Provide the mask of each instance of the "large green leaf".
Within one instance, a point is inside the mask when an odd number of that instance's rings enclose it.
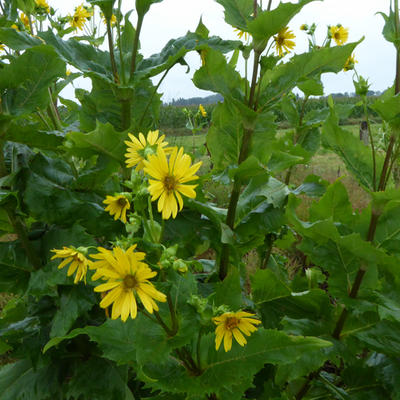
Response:
[[[41,40],[32,36],[25,32],[20,32],[15,29],[11,28],[0,28],[0,42],[6,45],[10,48],[17,51],[22,51],[27,49],[31,47],[37,46],[42,44]]]
[[[84,313],[90,310],[95,302],[95,297],[93,292],[89,289],[81,285],[77,286],[76,285],[64,290],[59,297],[59,308],[55,314],[53,319],[50,333],[50,337],[63,336],[69,331],[78,318]]]
[[[203,371],[201,375],[197,377],[189,375],[176,360],[170,359],[165,365],[149,364],[144,367],[142,376],[152,388],[174,393],[183,392],[189,394],[198,395],[215,392],[217,395],[223,391],[232,392],[239,381],[241,393],[235,393],[233,398],[238,399],[245,389],[251,386],[254,374],[258,371],[267,363],[282,365],[293,362],[301,357],[304,352],[329,347],[330,343],[317,338],[289,336],[282,332],[260,328],[248,340],[247,344],[242,348],[235,342],[231,351],[225,353],[221,347],[217,352],[214,343],[215,337],[214,333],[204,337],[201,344],[202,348],[202,361]]]
[[[104,155],[111,160],[119,163],[123,168],[125,158],[126,146],[123,141],[128,139],[127,132],[116,132],[112,125],[108,123],[104,124],[97,122],[96,129],[89,133],[77,132],[71,132],[67,134],[67,138],[72,142],[72,146],[68,149],[70,153],[84,159],[87,159],[93,155]]]
[[[163,0],[136,0],[136,9],[139,16],[143,17],[149,10],[152,4],[161,2]]]
[[[236,216],[236,224],[253,211],[254,211],[266,201],[271,204],[276,208],[282,207],[287,196],[290,192],[286,185],[274,178],[269,176],[269,174],[263,174],[265,175],[260,175],[251,179],[249,183],[241,194],[238,202]]]
[[[220,171],[233,164],[237,164],[239,156],[243,133],[243,130],[241,118],[232,102],[228,101],[224,101],[216,106],[213,112],[213,123],[207,134],[207,146],[211,154],[211,158],[215,168]]]
[[[65,65],[52,47],[48,45],[42,45],[28,48],[23,54],[4,66],[0,78],[0,89],[3,113],[15,116],[27,114],[46,107],[50,100],[48,88],[58,77],[65,76]]]
[[[108,53],[97,49],[93,46],[84,44],[72,38],[66,41],[57,36],[50,30],[46,32],[41,32],[39,36],[49,45],[51,45],[63,60],[89,76],[96,76],[106,81],[113,82],[112,72],[110,62],[110,58]],[[62,76],[65,76],[65,72]]]
[[[316,49],[311,52],[293,56],[289,62],[280,64],[272,70],[267,71],[264,75],[261,84],[260,104],[268,108],[280,99],[283,94],[287,93],[295,87],[299,80],[311,77],[319,76],[324,73],[331,72],[337,73],[341,71],[347,60],[359,42],[349,44],[342,46],[337,46],[329,48]]]
[[[257,17],[253,19],[253,21],[249,22],[247,26],[247,30],[253,38],[255,43],[255,46],[261,50],[264,50],[270,38],[288,25],[291,20],[304,6],[314,0],[299,0],[298,4],[292,3],[280,3],[277,8],[276,8],[271,11],[265,11],[258,13]]]
[[[248,21],[252,18],[251,16],[254,11],[254,2],[251,0],[217,0],[217,2],[223,6],[225,10],[225,19],[227,23],[243,31],[247,31],[247,27]]]
[[[46,150],[54,150],[61,145],[64,139],[64,135],[60,132],[56,131],[46,131],[42,129],[39,123],[30,123],[21,119],[17,119],[12,121],[5,132],[5,138],[10,141],[24,144],[31,147]]]
[[[322,141],[324,146],[335,152],[344,162],[346,167],[363,186],[372,191],[374,187],[373,176],[373,163],[371,154],[371,150],[367,147],[356,137],[349,131],[339,126],[339,120],[333,107],[330,113],[322,128]],[[382,170],[383,160],[380,154],[376,152],[376,168],[377,174]],[[377,175],[376,180],[380,177]]]
[[[171,39],[165,46],[160,53],[154,54],[148,58],[140,60],[135,75],[135,79],[138,77],[151,77],[157,75],[170,68],[177,63],[187,64],[183,59],[186,54],[191,51],[203,51],[207,53],[209,48],[222,53],[226,53],[236,49],[242,43],[239,41],[227,41],[215,36],[205,38],[200,36],[198,33],[188,32],[186,35],[177,39]]]
[[[27,206],[31,215],[41,220],[51,224],[56,223],[64,226],[71,226],[79,221],[89,232],[99,235],[100,231],[107,232],[117,229],[120,223],[115,221],[104,211],[102,201],[105,197],[100,196],[93,193],[87,193],[80,190],[74,190],[76,183],[75,175],[70,165],[61,159],[52,158],[37,154],[30,163],[30,169],[24,170],[24,202]]]
[[[58,391],[57,374],[61,371],[56,367],[44,366],[34,367],[29,360],[21,360],[3,366],[0,370],[0,390],[2,399],[7,400],[21,400],[25,399],[36,400],[50,400],[56,396]]]
[[[217,51],[212,49],[206,49],[204,56],[204,65],[195,72],[193,79],[194,84],[200,89],[213,91],[221,94],[225,97],[233,97],[241,101],[244,97],[244,85],[247,84],[241,77],[239,73],[230,65],[228,63],[224,55]]]

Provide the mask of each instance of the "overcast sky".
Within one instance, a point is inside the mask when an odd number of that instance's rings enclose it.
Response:
[[[326,26],[340,24],[349,29],[349,41],[356,41],[365,36],[364,40],[356,49],[355,54],[358,62],[356,66],[358,73],[369,79],[372,90],[384,90],[393,83],[395,70],[395,55],[394,46],[384,40],[382,36],[383,20],[382,16],[375,14],[380,11],[388,13],[390,5],[390,0],[324,0],[310,3],[295,17],[289,25],[297,37],[295,52],[300,53],[307,50],[307,37],[299,28],[302,23],[310,24],[314,22],[318,25],[316,35],[321,43],[326,33]],[[226,39],[237,39],[232,27],[225,23],[224,18],[223,7],[213,0],[164,0],[160,3],[153,4],[145,18],[141,36],[142,53],[146,56],[160,52],[169,39],[185,35],[187,31],[194,31],[201,16],[211,35],[216,35]],[[164,81],[160,89],[164,94],[163,101],[182,97],[205,96],[211,93],[196,89],[191,80],[192,74],[199,67],[200,61],[197,54],[191,54],[186,58],[191,67],[191,71],[186,75],[186,68],[179,66],[175,66]],[[353,72],[342,73],[336,74],[326,74],[323,80],[326,93],[343,92],[354,92],[352,81]],[[83,2],[78,0],[49,0],[49,4],[63,14],[72,13],[75,6]],[[134,5],[134,0],[123,0],[123,7],[126,11]],[[278,0],[273,0],[273,7],[278,5]],[[132,18],[134,25],[136,20]]]

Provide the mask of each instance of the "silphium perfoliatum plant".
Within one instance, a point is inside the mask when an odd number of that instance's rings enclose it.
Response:
[[[0,20],[0,288],[9,295],[0,316],[0,350],[5,364],[0,368],[1,399],[195,400],[397,398],[399,369],[398,222],[399,197],[395,172],[400,151],[398,110],[399,72],[393,86],[372,104],[367,99],[369,81],[358,74],[354,50],[359,42],[348,42],[352,27],[329,25],[323,44],[315,42],[316,24],[296,28],[290,21],[313,0],[274,4],[250,0],[218,0],[225,13],[225,20],[242,40],[227,41],[211,35],[201,20],[194,32],[168,42],[160,53],[146,58],[141,52],[141,30],[146,17],[163,0],[136,0],[127,14],[122,13],[123,0],[91,0],[62,15],[45,0],[0,1],[2,13]],[[184,64],[189,51],[198,54],[200,65],[192,77],[195,86],[224,96],[208,115],[203,107],[186,114],[190,130],[196,135],[206,128],[206,152],[187,149],[160,129],[161,83],[176,64]],[[307,109],[311,97],[324,95],[323,74],[344,71],[352,75],[370,134],[367,146],[338,123],[345,110],[329,100],[324,110]],[[328,182],[313,174],[299,180],[296,172],[322,154],[337,155],[368,201],[363,209],[355,209],[343,180]],[[397,46],[400,36],[397,0],[385,19],[384,37]],[[91,80],[91,90],[76,89],[74,99],[63,98],[61,90],[80,76]],[[227,202],[214,204],[208,189],[218,184],[227,195]],[[307,53],[293,53],[300,35],[305,33],[310,43]],[[290,129],[278,131],[276,115],[283,115]],[[371,118],[371,109],[383,122],[381,130]],[[307,212],[299,213],[303,201],[308,203]]]

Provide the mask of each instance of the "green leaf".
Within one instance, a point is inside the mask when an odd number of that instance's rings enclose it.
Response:
[[[222,53],[226,53],[236,49],[241,45],[241,41],[227,41],[215,36],[209,37],[208,36],[204,37],[206,31],[203,28],[204,34],[189,32],[184,36],[177,39],[171,39],[164,47],[160,53],[153,54],[149,58],[143,59],[139,62],[135,73],[136,77],[153,77],[179,63],[183,65],[187,65],[183,58],[188,52],[193,51],[208,53],[209,49]]]
[[[394,11],[390,7],[390,11],[389,15],[386,15],[386,14],[382,12],[378,12],[384,19],[385,20],[385,24],[382,33],[384,37],[387,41],[393,43],[397,49],[400,45],[400,39],[397,32],[395,18],[396,20],[396,15]]]
[[[113,82],[113,77],[111,67],[109,53],[97,49],[93,46],[84,44],[72,38],[66,41],[57,36],[50,30],[46,32],[40,32],[39,36],[49,45],[53,47],[53,48],[63,60],[89,76],[95,76],[109,82]],[[65,76],[65,69],[63,73],[61,76]]]
[[[225,305],[230,306],[231,310],[235,312],[241,308],[243,303],[242,294],[242,290],[240,282],[240,277],[239,270],[236,268],[230,271],[226,277],[222,282],[217,283],[215,291],[215,303],[217,306],[221,305]]]
[[[75,399],[118,400],[134,400],[134,396],[127,385],[126,378],[128,372],[126,367],[119,367],[107,360],[96,357],[92,357],[88,360],[82,361],[80,360],[71,366],[71,370],[66,387],[64,391],[65,398],[71,400]]]
[[[55,398],[59,393],[58,373],[61,373],[60,366],[56,365],[51,366],[47,365],[34,367],[29,360],[20,360],[3,366],[0,370],[0,388],[2,400],[18,400],[22,399],[37,400],[50,400]]]
[[[1,340],[0,341],[0,355],[2,355],[8,351],[13,349],[12,348],[12,347],[8,345],[8,344]]]
[[[99,326],[88,326],[84,328],[75,329],[65,336],[52,338],[43,348],[44,353],[53,347],[65,340],[71,339],[82,334],[88,335],[91,341],[97,342],[103,353],[104,357],[122,364],[134,361],[136,357],[135,339],[133,333],[133,329],[135,322],[129,318],[125,324],[120,320],[108,320],[103,324]]]
[[[337,46],[329,48],[316,49],[311,52],[293,56],[289,62],[280,64],[272,70],[266,72],[263,77],[261,84],[260,104],[264,104],[266,108],[272,106],[284,94],[292,90],[297,84],[301,80],[313,77],[319,77],[322,73],[332,72],[336,73],[340,72],[354,49],[360,42],[356,42],[341,46]],[[285,3],[286,6],[292,3]]]
[[[385,320],[379,322],[375,325],[365,330],[359,332],[355,332],[354,335],[355,336],[371,349],[389,356],[395,357],[399,357],[400,351],[400,340],[397,334],[400,328],[400,323],[396,321],[389,321]]]
[[[45,108],[48,104],[50,100],[48,91],[48,87],[59,77],[65,76],[65,64],[50,45],[41,45],[27,49],[22,55],[13,60],[8,64],[4,65],[0,77],[0,90],[2,103],[3,113],[15,116],[27,114],[36,110]]]
[[[291,291],[287,284],[283,282],[269,269],[259,270],[251,277],[253,299],[256,304],[267,302],[278,299],[290,296],[291,295]]]
[[[400,95],[394,93],[394,87],[387,89],[387,91],[370,107],[374,110],[387,122],[391,125],[397,128],[400,127],[400,113],[399,109],[400,105]]]
[[[201,89],[220,93],[225,97],[233,97],[239,100],[244,99],[244,94],[243,89],[245,84],[246,84],[240,75],[233,67],[229,65],[224,55],[218,51],[211,49],[206,49],[204,57],[204,65],[196,71],[193,77],[193,81],[196,86]]]
[[[229,100],[225,100],[223,103],[219,103],[214,109],[212,118],[213,122],[207,134],[207,145],[210,152],[212,161],[216,170],[222,170],[233,164],[237,164],[239,156],[243,133],[242,120],[239,115],[235,106]]]
[[[217,0],[217,2],[223,6],[225,11],[225,21],[229,24],[243,31],[247,31],[247,27],[248,21],[252,19],[251,15],[254,11],[254,2],[251,0]]]
[[[125,165],[125,159],[124,154],[126,151],[126,146],[123,141],[128,139],[127,132],[116,132],[111,124],[103,124],[97,121],[96,129],[89,133],[77,132],[71,132],[67,134],[67,138],[73,143],[69,150],[70,153],[79,157],[86,159],[93,155],[97,155],[99,154],[107,156],[110,160],[118,162],[123,168]]]
[[[236,224],[252,211],[256,210],[262,203],[266,201],[271,204],[276,208],[281,207],[290,191],[285,184],[272,177],[267,174],[264,174],[251,179],[249,183],[241,194],[238,202],[236,216]]]
[[[64,140],[64,136],[61,132],[55,131],[46,131],[41,128],[41,124],[37,123],[22,122],[20,119],[15,119],[10,124],[5,132],[5,139],[14,142],[20,143],[35,148],[46,150],[56,150],[59,145],[60,147]]]
[[[202,343],[203,373],[197,377],[187,374],[182,366],[176,360],[170,359],[165,365],[149,364],[144,367],[142,379],[146,379],[150,387],[173,393],[185,392],[189,395],[197,395],[214,392],[217,396],[223,391],[231,392],[234,387],[240,382],[240,388],[242,392],[252,384],[254,374],[258,371],[267,363],[280,365],[291,363],[300,358],[303,352],[325,348],[332,345],[328,342],[317,338],[289,336],[282,332],[260,328],[248,338],[248,342],[243,348],[234,342],[231,351],[225,353],[223,349],[215,350],[215,334],[209,334],[203,338]],[[237,399],[243,393],[236,393],[234,398]]]
[[[319,201],[312,204],[309,210],[310,218],[310,222],[313,222],[329,218],[333,218],[333,221],[339,222],[350,225],[354,219],[353,210],[352,206],[349,200],[346,188],[340,180],[338,180],[328,187],[323,197]]]
[[[88,193],[73,189],[76,184],[75,174],[70,165],[61,159],[46,157],[38,153],[31,161],[29,170],[24,171],[24,204],[27,205],[31,216],[43,221],[51,224],[55,223],[64,226],[71,226],[78,222],[90,232],[97,235],[115,230],[119,230],[122,224],[112,219],[104,210],[102,202],[105,196],[100,196],[94,193]]]
[[[276,8],[271,11],[268,10],[258,13],[257,17],[247,24],[248,31],[253,38],[256,46],[261,51],[265,49],[270,38],[288,25],[292,18],[307,4],[314,0],[299,0],[298,4],[292,3],[280,3],[277,8]]]
[[[88,0],[89,3],[99,6],[102,11],[102,12],[106,18],[110,19],[112,15],[113,11],[113,7],[115,2],[115,0]]]
[[[15,29],[11,28],[0,28],[0,42],[6,45],[12,49],[18,51],[22,51],[42,44],[42,41],[40,39],[36,38],[25,32],[20,32]]]
[[[24,249],[19,241],[14,241],[10,242],[0,242],[0,291],[3,292],[19,293],[25,290],[28,282],[30,273],[33,269],[26,257]]]
[[[330,114],[322,128],[322,141],[324,146],[335,152],[344,162],[347,169],[351,172],[361,185],[370,190],[374,190],[373,173],[373,164],[371,154],[371,150],[367,147],[356,137],[350,132],[339,126],[339,121],[335,111],[332,107]],[[382,156],[378,153],[376,156],[376,171],[381,171],[383,163]]]
[[[163,0],[136,0],[136,9],[139,17],[143,17],[149,10],[152,4],[158,3],[162,1]]]
[[[305,96],[322,96],[324,92],[323,91],[323,85],[319,78],[310,78],[312,79],[307,79],[302,81],[297,84],[297,87],[303,92]]]
[[[65,290],[61,293],[59,300],[59,308],[55,314],[53,319],[50,333],[50,337],[63,336],[69,331],[79,317],[85,312],[90,310],[95,302],[95,297],[92,291],[81,285],[77,286],[76,285]]]

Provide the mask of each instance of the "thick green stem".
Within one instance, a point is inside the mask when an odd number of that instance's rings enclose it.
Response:
[[[131,100],[129,99],[124,99],[122,100],[121,101],[121,120],[122,130],[126,130],[129,129],[131,122]]]
[[[121,15],[121,6],[122,0],[118,0],[118,10],[117,31],[117,38],[119,51],[120,65],[120,72],[122,84],[125,85],[126,83],[125,65],[124,60],[122,48],[121,35],[121,29],[120,20],[119,16]]]
[[[136,62],[138,50],[139,42],[139,38],[143,22],[144,16],[145,15],[138,15],[138,19],[136,29],[135,35],[132,52],[131,66],[130,73],[130,80],[132,80],[134,74],[136,69]]]
[[[58,110],[57,110],[55,105],[53,101],[53,97],[50,88],[48,90],[50,100],[48,108],[47,107],[48,114],[53,123],[56,130],[62,131],[63,128],[62,127],[61,122],[59,118]]]
[[[170,336],[174,336],[177,334],[179,327],[179,325],[176,313],[175,308],[173,304],[172,299],[170,293],[168,293],[167,296],[167,301],[170,313],[171,319],[171,324],[172,324],[171,328],[171,332]]]
[[[109,18],[106,18],[106,24],[108,41],[110,58],[111,66],[114,79],[114,82],[118,84],[119,82],[119,77],[115,59],[113,38],[111,27],[111,22]]]
[[[237,205],[239,198],[242,184],[240,179],[235,177],[231,194],[227,214],[226,223],[232,230],[234,227]],[[258,69],[261,53],[256,51],[255,50],[252,81],[248,103],[248,107],[252,109],[254,108],[255,92],[257,84]],[[245,129],[243,135],[238,161],[239,166],[248,156],[253,133],[254,129]],[[224,280],[228,273],[230,250],[228,244],[223,244],[221,251],[219,269],[219,276],[220,280]],[[256,5],[255,7],[255,13],[256,11]]]
[[[365,96],[363,99],[363,104],[364,112],[366,120],[371,147],[372,156],[373,164],[373,190],[376,191],[376,157],[374,141],[373,135],[368,112],[367,105],[367,101]]]

